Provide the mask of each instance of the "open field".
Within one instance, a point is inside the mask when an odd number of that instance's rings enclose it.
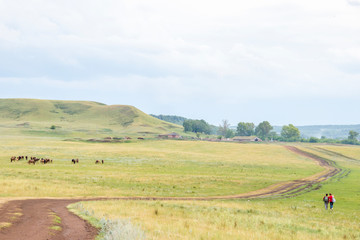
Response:
[[[73,210],[96,223],[100,218],[119,219],[128,219],[134,227],[142,229],[149,239],[360,239],[360,204],[358,200],[360,196],[360,181],[360,166],[352,161],[345,165],[352,171],[346,176],[339,176],[322,184],[321,188],[293,198],[266,200],[262,199],[214,201],[189,201],[185,202],[177,201],[106,201],[86,202],[70,205]],[[323,210],[322,198],[325,192],[332,192],[337,198],[333,212]],[[300,145],[299,147],[305,149],[331,148],[335,152],[346,153],[348,146],[330,146]],[[352,148],[352,157],[360,157],[360,148]],[[342,164],[346,162],[346,157],[341,159],[338,156],[337,162]],[[81,213],[80,209],[86,209],[87,214]],[[328,154],[322,154],[325,157],[332,157]],[[312,150],[317,153],[322,153]]]
[[[1,186],[0,197],[52,197],[117,196],[208,196],[230,195],[247,192],[265,187],[279,182],[298,179],[321,172],[322,168],[318,166],[311,160],[293,153],[278,145],[221,143],[174,141],[144,141],[114,144],[96,143],[68,142],[50,138],[10,137],[0,139],[0,182]],[[29,165],[22,161],[10,163],[11,155],[23,155],[43,157],[48,157],[54,160],[53,164],[41,165]],[[96,158],[105,160],[105,165],[94,165]],[[80,158],[80,163],[75,165],[71,163],[71,158]]]
[[[280,144],[248,144],[209,142],[177,141],[134,141],[127,143],[92,143],[64,141],[60,138],[27,136],[13,136],[3,135],[0,141],[0,204],[6,200],[17,198],[37,198],[52,197],[56,198],[137,196],[166,197],[209,197],[240,194],[282,183],[315,176],[324,171],[314,160],[290,151]],[[360,160],[360,147],[301,144],[294,144],[297,148],[323,158],[342,169],[340,173],[309,192],[290,198],[276,198],[241,200],[185,201],[134,201],[128,200],[94,201],[71,205],[72,210],[97,225],[101,218],[125,221],[122,226],[150,239],[310,239],[359,239],[360,213],[359,194]],[[11,155],[23,155],[53,158],[53,164],[28,165],[24,160],[10,164]],[[325,192],[333,192],[337,199],[334,212],[324,212],[321,199]],[[54,224],[52,219],[49,228],[52,232],[61,231],[61,227]],[[105,165],[94,165],[96,159],[104,159]],[[64,213],[60,211],[47,216],[51,219]],[[1,223],[3,227],[11,229],[11,223],[5,221]],[[79,158],[80,163],[75,165],[71,163],[71,158]]]

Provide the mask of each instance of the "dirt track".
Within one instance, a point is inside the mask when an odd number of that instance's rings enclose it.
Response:
[[[98,231],[88,223],[67,210],[66,206],[74,202],[92,200],[100,200],[105,198],[93,198],[89,199],[39,199],[17,200],[8,202],[0,207],[0,240],[43,240],[47,239],[58,240],[81,240],[94,239]],[[313,185],[323,181],[335,175],[341,171],[330,161],[312,154],[291,146],[286,146],[287,149],[295,153],[309,158],[315,161],[324,168],[324,171],[309,177],[297,180],[279,183],[260,190],[236,195],[205,197],[119,197],[111,199],[128,200],[193,200],[202,201],[228,199],[244,199],[274,197],[285,197],[295,195],[302,191],[311,188]],[[61,218],[61,223],[54,223],[54,214]],[[56,230],[50,228],[55,226],[62,227]],[[4,225],[11,222],[11,226]]]

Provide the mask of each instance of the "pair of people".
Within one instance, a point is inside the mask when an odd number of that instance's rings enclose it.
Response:
[[[328,194],[326,194],[323,198],[324,203],[325,207],[325,210],[329,209],[328,208],[329,202],[330,204],[330,210],[334,209],[333,208],[334,202],[336,201],[334,196],[330,193]]]

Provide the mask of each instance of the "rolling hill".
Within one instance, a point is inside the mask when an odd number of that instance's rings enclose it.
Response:
[[[71,101],[49,100],[25,99],[0,99],[0,128],[2,132],[10,133],[19,132],[26,134],[37,134],[53,136],[53,135],[64,136],[107,136],[130,135],[153,136],[161,133],[174,132],[183,132],[183,127],[160,120],[146,114],[133,106],[123,105],[106,105],[101,103],[88,101]]]

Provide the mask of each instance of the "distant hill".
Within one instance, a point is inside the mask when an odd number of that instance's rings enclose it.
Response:
[[[163,121],[146,114],[133,106],[123,105],[106,105],[98,102],[82,101],[36,100],[38,99],[0,99],[0,129],[9,129],[18,130],[23,133],[52,135],[56,133],[59,135],[69,135],[73,136],[80,135],[90,136],[97,135],[103,136],[126,135],[154,135],[162,133],[175,132],[181,133],[184,127]],[[53,129],[49,128],[53,125]]]
[[[299,126],[295,126],[300,130],[301,136],[308,138],[313,136],[314,137],[321,138],[321,136],[325,136],[326,138],[341,139],[346,139],[348,136],[349,131],[352,130],[360,133],[360,124],[356,125],[319,125]],[[282,126],[274,126],[274,131],[276,131],[279,135],[281,132]]]

